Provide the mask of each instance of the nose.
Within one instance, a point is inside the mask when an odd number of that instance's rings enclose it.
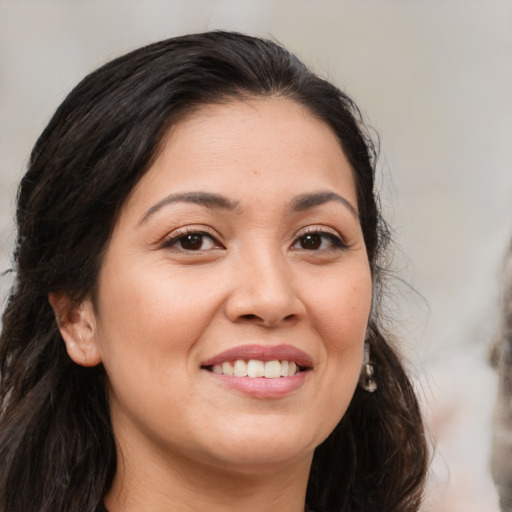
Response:
[[[267,327],[276,327],[284,324],[291,325],[304,316],[306,310],[304,304],[299,297],[297,279],[293,276],[289,262],[284,254],[280,254],[276,250],[273,254],[269,251],[262,250],[245,257],[241,257],[239,263],[235,265],[231,291],[225,303],[225,313],[229,320],[236,323],[251,323]]]

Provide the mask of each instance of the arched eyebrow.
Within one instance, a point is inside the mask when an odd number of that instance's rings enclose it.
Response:
[[[302,194],[294,198],[291,203],[291,210],[295,212],[300,212],[308,210],[334,200],[344,205],[355,218],[359,220],[359,215],[357,209],[347,199],[332,191],[321,191],[307,194]]]
[[[170,204],[180,202],[197,204],[212,209],[235,211],[238,207],[238,202],[227,198],[219,194],[204,192],[189,192],[187,193],[182,193],[172,194],[164,198],[151,207],[144,213],[139,222],[139,225],[144,223],[150,217],[162,208]]]
[[[182,193],[172,194],[164,198],[151,207],[144,213],[139,222],[139,225],[144,223],[150,217],[162,208],[170,204],[181,202],[197,204],[210,209],[233,211],[238,209],[239,203],[219,194],[204,192],[188,192]],[[290,202],[290,210],[293,212],[302,212],[331,201],[335,201],[344,205],[356,219],[359,219],[359,214],[353,205],[346,199],[338,194],[331,191],[322,191],[318,192],[298,195]]]

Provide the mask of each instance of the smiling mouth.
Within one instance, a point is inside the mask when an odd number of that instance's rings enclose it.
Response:
[[[298,365],[294,361],[284,360],[278,360],[264,361],[253,359],[246,360],[240,359],[233,361],[228,361],[209,366],[204,366],[203,368],[218,375],[222,375],[238,377],[260,378],[271,379],[276,379],[295,376],[298,372],[306,371],[309,368],[304,368]]]

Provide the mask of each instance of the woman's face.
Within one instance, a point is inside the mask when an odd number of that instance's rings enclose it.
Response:
[[[164,149],[123,206],[104,259],[91,321],[94,342],[107,373],[113,425],[121,450],[201,464],[247,469],[310,460],[314,448],[326,438],[346,411],[357,383],[372,294],[372,280],[357,211],[356,193],[352,171],[334,134],[328,126],[291,100],[274,97],[205,107],[172,128],[164,140]]]

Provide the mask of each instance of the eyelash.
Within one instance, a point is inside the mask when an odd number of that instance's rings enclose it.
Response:
[[[174,245],[176,249],[185,252],[200,252],[210,250],[216,248],[224,248],[213,234],[207,231],[191,227],[187,227],[173,234],[163,242],[162,248],[173,248]],[[348,247],[339,235],[335,233],[316,228],[309,228],[296,237],[291,246],[291,250],[302,250],[308,252],[314,252],[332,250],[342,250]],[[199,248],[187,248],[182,245],[187,237],[197,237],[199,244]],[[315,247],[296,247],[298,244],[303,243],[307,236],[312,238],[308,241]],[[206,238],[209,239],[215,247],[202,248]],[[326,238],[329,242],[329,247],[322,247]],[[320,245],[315,246],[315,242],[320,242]],[[194,243],[193,239],[188,241]],[[181,243],[181,247],[177,246]]]

